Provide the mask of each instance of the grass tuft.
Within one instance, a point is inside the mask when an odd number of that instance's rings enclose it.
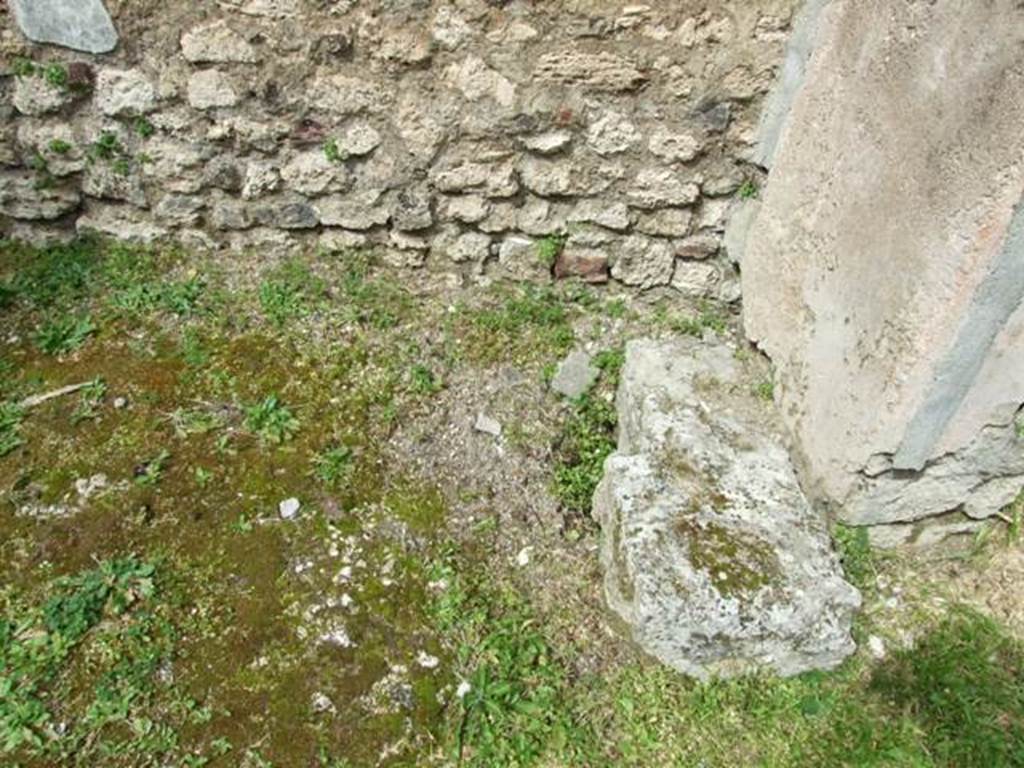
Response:
[[[565,303],[557,292],[550,288],[526,287],[501,293],[497,305],[474,309],[464,309],[460,316],[456,331],[463,339],[463,347],[468,358],[474,362],[486,364],[502,361],[526,362],[565,354],[573,346],[574,334]]]
[[[96,330],[96,326],[88,316],[78,317],[65,315],[47,320],[35,335],[35,342],[40,351],[52,355],[65,354],[79,349]]]
[[[616,412],[612,404],[598,397],[584,396],[577,401],[564,429],[557,450],[557,459],[554,471],[553,492],[556,498],[565,509],[587,515],[591,509],[594,492],[603,475],[605,461],[615,448]]]
[[[22,445],[24,441],[20,434],[21,425],[24,415],[24,411],[18,404],[11,402],[0,402],[0,458],[9,454]]]
[[[281,444],[291,439],[299,430],[299,422],[288,408],[281,402],[276,394],[270,394],[262,400],[245,408],[245,427],[259,437],[263,443]]]
[[[837,524],[833,531],[833,539],[847,580],[861,591],[868,592],[874,588],[877,576],[875,554],[870,544],[868,533],[866,527],[854,527]]]

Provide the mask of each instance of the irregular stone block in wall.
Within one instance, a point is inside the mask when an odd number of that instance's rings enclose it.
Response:
[[[392,99],[392,90],[381,82],[338,74],[334,74],[317,78],[311,85],[310,101],[320,110],[340,115],[351,115],[367,111],[377,111],[389,104]]]
[[[230,77],[217,70],[212,69],[197,72],[192,75],[187,84],[187,96],[189,104],[197,109],[207,109],[232,106],[239,102],[238,93]]]
[[[169,232],[166,228],[156,224],[150,220],[139,215],[138,210],[127,205],[116,205],[96,204],[89,206],[85,214],[78,218],[75,224],[77,231],[81,234],[94,232],[122,239],[140,242],[151,242],[167,236]]]
[[[13,104],[17,111],[23,115],[36,116],[54,112],[71,103],[74,95],[66,89],[51,84],[44,78],[27,76],[14,78],[14,89],[12,99]]]
[[[558,279],[577,277],[587,283],[594,284],[606,284],[609,279],[609,256],[607,251],[603,249],[567,245],[558,255],[554,268],[554,276]]]
[[[664,663],[694,677],[731,676],[762,667],[787,675],[835,666],[855,649],[850,633],[853,614],[861,602],[858,592],[844,581],[822,516],[814,511],[802,493],[768,405],[754,397],[731,348],[697,341],[630,341],[617,400],[620,429],[618,450],[606,462],[605,475],[595,495],[594,514],[602,529],[601,559],[606,597],[611,608],[627,622],[638,645]]]
[[[634,206],[644,209],[653,209],[670,206],[685,206],[694,204],[700,197],[700,189],[696,183],[686,181],[672,170],[646,169],[638,173],[629,192],[630,201]]]
[[[143,73],[136,69],[125,70],[103,69],[97,73],[96,84],[95,103],[102,113],[109,116],[119,116],[140,115],[153,111],[156,107],[157,96],[155,87]]]
[[[81,201],[79,191],[56,185],[40,185],[35,174],[27,172],[0,173],[0,215],[22,220],[48,221],[56,219],[77,209]]]
[[[635,89],[647,80],[647,75],[632,61],[608,52],[590,53],[574,50],[543,54],[538,60],[534,72],[535,79],[570,85],[578,85],[600,91],[616,92],[629,91]]]
[[[118,35],[109,14],[101,0],[12,0],[11,6],[19,27],[24,35],[34,42],[54,44],[89,53],[105,53],[113,50],[118,42]]]
[[[470,101],[476,102],[482,99],[489,99],[502,108],[514,106],[516,95],[516,89],[514,84],[498,72],[490,68],[483,60],[476,56],[469,56],[459,64],[451,66],[447,73],[447,79],[455,87]]]
[[[667,285],[672,279],[675,260],[673,249],[670,243],[637,235],[625,239],[617,249],[617,257],[611,269],[612,276],[624,284],[646,289],[661,285]]]
[[[962,510],[975,517],[994,514],[1024,487],[1024,440],[1020,439],[1024,398],[1024,167],[1024,10],[1012,2],[891,3],[884,0],[834,0],[821,8],[805,78],[782,129],[759,209],[745,209],[756,217],[741,251],[746,332],[769,354],[777,368],[781,406],[806,471],[807,487],[832,504],[845,521],[857,524],[905,522]]]
[[[182,53],[186,60],[193,63],[255,63],[259,58],[254,48],[246,39],[229,27],[223,19],[212,23],[194,28],[182,35],[181,41]]]
[[[255,16],[274,18],[287,18],[295,16],[299,9],[299,0],[229,0],[228,4],[236,6],[243,13]]]

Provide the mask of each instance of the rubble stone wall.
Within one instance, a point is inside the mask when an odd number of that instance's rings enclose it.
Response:
[[[752,153],[763,96],[776,77],[797,0],[680,0],[643,4],[613,0],[250,0],[182,2],[123,0],[107,3],[120,39],[113,53],[94,55],[27,41],[8,12],[0,9],[0,235],[36,239],[87,230],[146,240],[168,236],[201,247],[285,251],[293,248],[375,246],[388,263],[472,275],[537,280],[576,275],[594,283],[612,280],[639,289],[671,285],[687,296],[737,300],[738,280],[719,244],[731,201],[754,192],[758,170],[745,161]]]

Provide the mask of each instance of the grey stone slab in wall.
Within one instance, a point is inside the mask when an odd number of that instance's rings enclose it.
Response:
[[[50,43],[89,53],[103,53],[111,51],[116,47],[119,38],[111,18],[101,0],[12,0],[12,6],[19,28],[26,37],[35,42]]]
[[[780,136],[795,98],[804,82],[808,64],[813,52],[821,15],[833,0],[806,0],[797,16],[776,83],[766,101],[758,132],[758,140],[753,155],[753,162],[763,167],[771,167]]]

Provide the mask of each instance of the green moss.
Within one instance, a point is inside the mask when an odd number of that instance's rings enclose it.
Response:
[[[384,504],[396,517],[409,525],[412,530],[418,533],[435,533],[443,526],[446,516],[446,505],[440,491],[435,488],[424,489],[406,481],[399,484],[385,495]]]
[[[686,453],[671,446],[657,456],[657,469],[662,475],[682,483],[690,493],[689,505],[694,514],[705,507],[719,513],[728,507],[729,500],[721,491],[716,480],[707,472],[696,467]]]
[[[690,562],[695,568],[705,571],[717,590],[724,596],[735,596],[749,594],[773,583],[778,577],[779,567],[776,555],[768,544],[755,538],[749,534],[737,531],[717,523],[698,519],[695,511],[680,516],[674,527],[675,533],[684,541]]]

